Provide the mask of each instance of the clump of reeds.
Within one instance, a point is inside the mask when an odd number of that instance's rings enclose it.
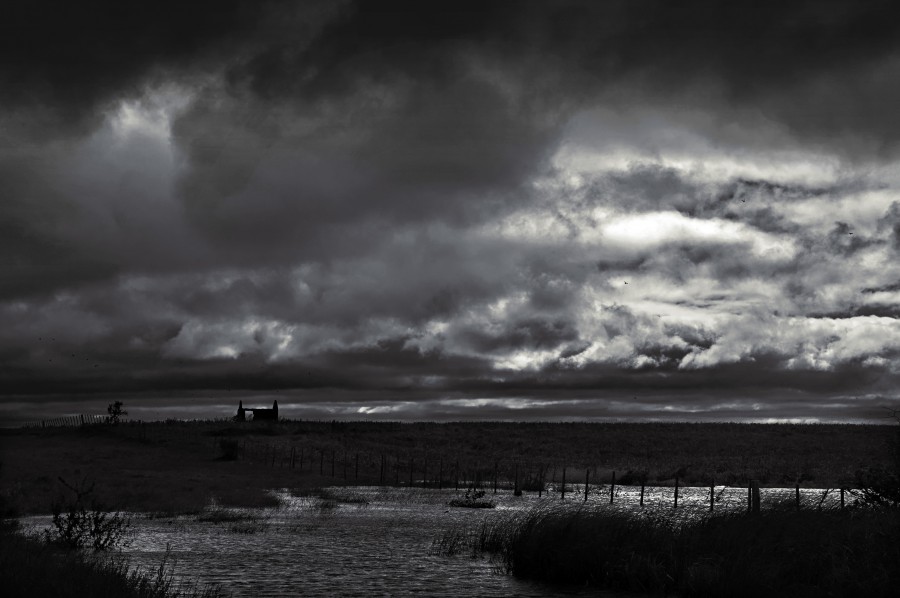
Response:
[[[63,598],[78,598],[85,596],[100,598],[219,598],[226,595],[215,585],[200,586],[194,583],[177,579],[174,573],[174,563],[168,551],[158,568],[151,571],[130,568],[126,560],[105,556],[101,557],[77,550],[66,550],[31,537],[22,536],[9,526],[4,526],[0,533],[0,588],[5,598],[52,596]]]
[[[311,506],[320,510],[336,509],[340,504],[346,504],[364,507],[369,505],[369,500],[364,494],[341,488],[312,488],[310,489],[296,489],[291,491],[291,495],[296,497],[313,499]]]
[[[448,502],[449,506],[467,508],[494,508],[495,504],[491,501],[484,499],[485,491],[471,488],[466,490],[464,498],[460,499],[453,499]]]
[[[445,554],[488,552],[499,568],[518,576],[556,583],[587,584],[605,588],[647,592],[677,593],[682,596],[789,596],[814,595],[879,597],[896,595],[900,586],[900,512],[857,510],[775,510],[755,515],[739,514],[714,515],[694,520],[674,520],[658,512],[628,513],[592,508],[540,508],[519,517],[500,518],[484,525],[481,534],[468,530],[450,530],[434,544],[433,550]]]

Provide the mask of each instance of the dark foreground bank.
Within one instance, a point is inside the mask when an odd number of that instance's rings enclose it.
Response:
[[[6,598],[49,596],[60,598],[81,598],[88,596],[95,598],[219,598],[224,596],[217,587],[209,586],[199,587],[186,583],[180,583],[173,577],[171,565],[164,562],[154,571],[130,571],[126,562],[106,555],[97,556],[81,551],[66,550],[34,538],[25,537],[17,533],[15,526],[4,523],[0,532],[0,594]]]
[[[775,510],[755,515],[737,514],[714,516],[697,521],[677,522],[663,514],[628,514],[587,508],[576,510],[540,509],[496,523],[470,534],[451,529],[435,545],[443,553],[467,551],[491,553],[496,563],[508,572],[521,577],[556,583],[587,584],[603,588],[694,597],[705,596],[753,597],[766,596],[862,596],[874,598],[900,595],[900,511],[863,509],[791,511]]]

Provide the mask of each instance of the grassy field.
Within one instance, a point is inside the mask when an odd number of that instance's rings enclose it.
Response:
[[[463,480],[477,472],[482,480],[491,480],[495,472],[503,485],[511,482],[517,467],[521,480],[542,470],[549,481],[567,467],[567,480],[579,482],[589,467],[593,482],[606,481],[613,470],[622,481],[646,475],[649,484],[669,485],[677,475],[682,485],[706,485],[713,476],[718,484],[742,485],[753,478],[768,486],[793,485],[798,478],[807,487],[837,487],[849,481],[857,469],[887,462],[895,426],[716,424],[387,423],[282,421],[276,424],[207,421],[138,423],[62,428],[0,430],[0,486],[5,505],[16,513],[46,513],[60,488],[59,476],[71,482],[96,481],[97,498],[111,508],[163,512],[197,512],[213,499],[227,506],[261,506],[274,504],[268,488],[309,488],[346,483],[420,483],[424,477],[434,484],[442,469],[445,485],[455,478],[457,464]]]

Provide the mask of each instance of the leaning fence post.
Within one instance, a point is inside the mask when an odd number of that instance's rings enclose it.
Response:
[[[613,504],[614,499],[615,487],[615,471],[612,471],[611,479],[610,496],[610,504]]]
[[[675,479],[674,494],[674,507],[672,508],[677,508],[678,504],[679,479],[676,475]]]

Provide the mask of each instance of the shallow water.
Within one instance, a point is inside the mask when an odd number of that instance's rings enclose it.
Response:
[[[467,509],[447,507],[447,501],[462,494],[452,490],[352,487],[331,489],[336,500],[280,494],[284,504],[278,509],[226,510],[246,519],[216,523],[197,521],[196,517],[151,519],[137,513],[134,517],[130,546],[122,552],[133,564],[151,572],[158,567],[169,547],[176,575],[187,579],[218,584],[235,596],[396,596],[413,595],[444,596],[476,595],[523,596],[590,595],[613,596],[580,588],[563,588],[519,580],[497,571],[486,558],[448,557],[431,554],[432,541],[448,528],[462,524],[472,528],[485,521],[537,505],[582,505],[584,493],[571,492],[563,504],[556,492],[515,497],[508,490],[484,496],[497,502],[497,509]],[[682,488],[677,512],[673,508],[673,489],[647,488],[644,509],[663,510],[689,519],[708,512],[709,488]],[[613,506],[609,504],[609,489],[596,489],[587,499],[592,508],[637,509],[640,488],[618,487]],[[746,490],[717,488],[716,509],[746,509]],[[763,501],[770,504],[780,498],[793,499],[793,490],[763,490]],[[49,517],[34,517],[22,522],[34,529],[48,526]],[[817,503],[823,491],[803,490],[805,504]]]

